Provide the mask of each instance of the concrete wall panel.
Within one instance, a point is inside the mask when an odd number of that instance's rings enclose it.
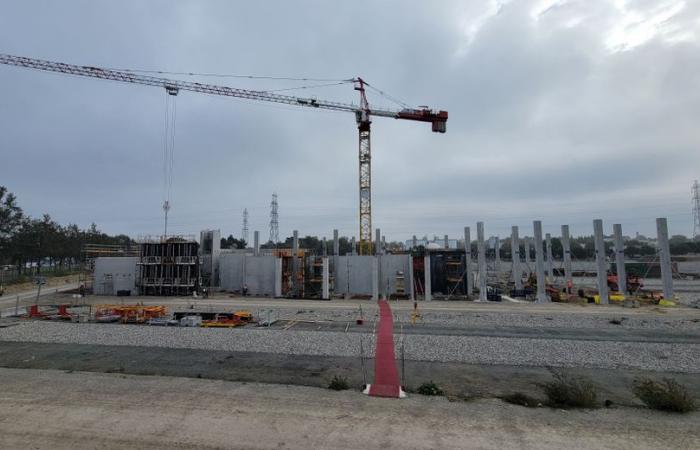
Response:
[[[220,255],[219,262],[220,287],[225,290],[232,291],[240,291],[244,283],[245,266],[246,260],[245,262],[246,255],[241,253],[225,253]]]
[[[334,293],[339,294],[364,295],[372,295],[373,291],[372,280],[372,260],[375,256],[357,255],[337,256],[338,263],[335,269]]]
[[[95,267],[93,285],[93,290],[96,295],[116,295],[118,290],[129,290],[131,295],[137,295],[136,282],[138,257],[100,257],[95,259]]]
[[[219,262],[219,268],[220,284],[222,289],[230,291],[241,291],[244,285],[247,285],[249,295],[268,296],[280,295],[276,291],[276,285],[279,289],[279,283],[276,277],[281,276],[277,261],[279,259],[274,256],[255,256],[240,254],[230,254],[226,253],[220,255]]]
[[[380,256],[380,286],[379,288],[380,292],[386,295],[391,295],[397,293],[397,272],[401,271],[403,274],[403,293],[409,295],[411,291],[410,280],[410,275],[411,267],[409,255],[385,255]]]

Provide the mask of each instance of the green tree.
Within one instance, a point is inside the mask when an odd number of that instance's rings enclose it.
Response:
[[[4,255],[7,250],[7,246],[12,236],[19,230],[22,225],[23,217],[23,213],[21,208],[17,204],[16,198],[14,194],[9,192],[5,186],[0,186],[0,255]]]

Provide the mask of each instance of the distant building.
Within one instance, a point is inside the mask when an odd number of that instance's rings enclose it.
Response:
[[[445,241],[444,236],[442,237],[435,236],[431,239],[428,239],[426,235],[422,238],[415,240],[415,247],[426,247],[430,244],[435,244],[441,248],[445,248]],[[448,248],[452,249],[456,249],[461,248],[462,240],[448,238]],[[406,249],[410,249],[414,248],[414,239],[407,239],[404,244]]]

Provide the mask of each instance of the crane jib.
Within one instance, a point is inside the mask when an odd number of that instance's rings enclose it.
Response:
[[[142,75],[126,71],[114,70],[90,66],[81,66],[63,63],[4,54],[0,54],[0,63],[33,69],[79,76],[97,78],[128,83],[164,87],[170,95],[176,95],[179,90],[184,90],[209,94],[226,96],[315,108],[356,113],[363,110],[358,105],[344,103],[276,94],[265,91],[258,91],[242,89]],[[441,111],[435,112],[428,108],[395,110],[380,108],[373,108],[367,111],[372,116],[387,117],[432,123],[433,132],[445,132],[445,123],[447,119],[447,111]]]

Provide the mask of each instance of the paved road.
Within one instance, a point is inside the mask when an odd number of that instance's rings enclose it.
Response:
[[[0,316],[4,316],[14,314],[16,304],[23,309],[26,305],[33,304],[36,300],[38,289],[33,289],[35,290],[26,291],[0,297]],[[76,289],[79,287],[79,283],[71,283],[56,287],[54,286],[46,288],[42,287],[40,295],[40,303],[46,303],[44,300],[48,299],[55,295]]]
[[[0,369],[3,388],[0,397],[0,448],[64,449],[85,448],[113,449],[229,448],[400,449],[438,448],[443,449],[479,448],[500,450],[504,448],[544,449],[623,448],[648,449],[699,448],[700,440],[697,431],[698,413],[680,416],[629,408],[565,412],[544,408],[528,409],[491,399],[466,402],[416,396],[403,400],[371,398],[354,391],[337,392],[305,387],[190,379],[32,370]]]

